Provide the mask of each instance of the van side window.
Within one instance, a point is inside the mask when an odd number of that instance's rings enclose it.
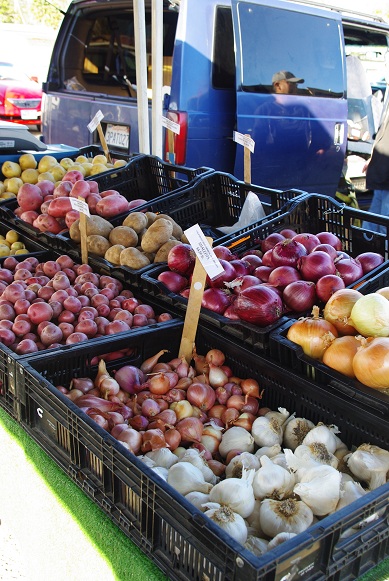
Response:
[[[216,10],[214,38],[214,45],[212,69],[212,84],[214,88],[227,89],[233,89],[235,86],[235,62],[234,45],[233,28],[231,8],[218,6]]]
[[[242,91],[269,93],[274,91],[272,81],[274,76],[283,71],[290,73],[301,81],[298,85],[297,93],[302,95],[336,98],[343,97],[343,79],[342,56],[339,48],[342,42],[340,27],[332,20],[294,10],[285,10],[272,7],[241,3],[238,6],[241,31],[242,53]]]

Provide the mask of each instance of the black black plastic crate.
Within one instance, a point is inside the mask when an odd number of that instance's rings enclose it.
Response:
[[[44,411],[56,416],[56,421],[72,433],[72,437],[92,452],[100,476],[99,487],[107,486],[106,494],[107,515],[174,581],[182,581],[202,579],[248,581],[279,581],[292,573],[293,564],[298,564],[299,579],[314,580],[339,580],[350,581],[357,578],[389,555],[389,529],[387,525],[389,514],[389,483],[383,486],[312,526],[305,532],[258,558],[234,541],[108,434],[99,429],[54,387],[68,383],[74,375],[95,377],[96,368],[91,365],[92,354],[84,345],[77,354],[64,353],[57,357],[53,354],[32,361],[20,367],[18,380],[24,383],[27,401],[25,422],[39,444],[42,436],[37,425],[43,413],[36,410],[42,405]],[[255,377],[264,390],[263,405],[274,409],[284,407],[298,416],[339,426],[341,440],[351,447],[365,442],[389,448],[389,423],[387,419],[377,420],[376,414],[323,389],[267,358],[256,355],[210,329],[198,328],[196,340],[197,353],[204,354],[211,348],[220,348],[225,354],[227,363],[238,377]],[[161,360],[178,356],[182,327],[169,327],[156,333],[149,329],[141,335],[125,340],[114,337],[110,345],[115,348],[137,345],[137,361],[143,361],[164,346],[169,346],[169,352]],[[85,472],[87,479],[91,480],[90,463],[80,454],[80,479]],[[371,515],[378,515],[362,528],[357,526]],[[352,527],[357,529],[351,536],[343,537]],[[72,416],[71,429],[69,420],[64,418]],[[57,445],[53,438],[50,445]]]

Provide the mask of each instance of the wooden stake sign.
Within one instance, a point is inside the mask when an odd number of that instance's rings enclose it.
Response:
[[[251,154],[254,153],[255,142],[252,139],[248,133],[244,135],[240,133],[235,131],[233,134],[234,141],[238,143],[244,147],[244,181],[249,184],[251,184]]]
[[[183,330],[179,352],[179,356],[185,358],[189,364],[192,358],[204,290],[207,274],[212,278],[223,272],[223,268],[211,247],[213,240],[209,237],[206,238],[197,224],[184,232],[196,254],[196,260],[188,301]]]
[[[81,197],[75,198],[69,198],[70,200],[72,209],[78,211],[80,215],[79,221],[79,225],[81,241],[81,260],[83,264],[88,264],[88,258],[87,235],[87,219],[90,215],[89,208],[84,198],[80,196]]]
[[[100,123],[104,116],[100,109],[91,121],[87,126],[90,133],[93,133],[97,129],[99,136],[100,141],[105,155],[109,163],[112,163],[112,161],[103,131]]]

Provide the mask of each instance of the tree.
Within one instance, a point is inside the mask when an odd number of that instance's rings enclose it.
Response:
[[[51,1],[41,0],[0,0],[0,23],[39,25],[44,25],[54,29],[57,29],[63,18],[61,10],[65,12],[71,0],[55,0]]]

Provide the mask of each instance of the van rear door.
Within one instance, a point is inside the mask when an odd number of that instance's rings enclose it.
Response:
[[[232,0],[233,19],[236,53],[237,131],[251,137],[255,143],[254,153],[251,157],[251,181],[264,186],[281,189],[295,187],[306,191],[334,195],[342,170],[347,142],[347,112],[345,55],[342,25],[340,15],[335,12],[275,0],[269,5],[257,0],[246,1]],[[235,164],[235,175],[243,176],[243,147],[238,146]],[[283,83],[276,88],[272,81],[284,77],[292,77],[295,81]],[[291,93],[276,93],[275,89],[286,90]]]

